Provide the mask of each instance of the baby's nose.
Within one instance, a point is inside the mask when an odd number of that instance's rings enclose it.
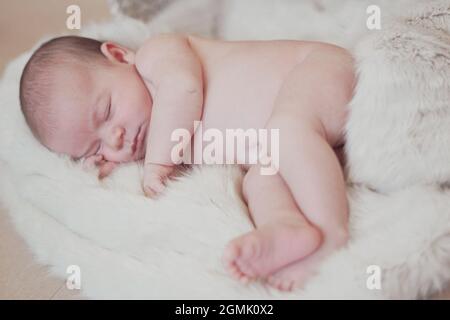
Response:
[[[116,127],[113,129],[112,140],[112,147],[114,147],[116,149],[121,149],[123,146],[124,141],[125,129],[122,127]]]

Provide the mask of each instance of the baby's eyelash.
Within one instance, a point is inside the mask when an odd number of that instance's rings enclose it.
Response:
[[[106,110],[105,120],[108,120],[110,118],[111,110],[111,103],[110,101]]]

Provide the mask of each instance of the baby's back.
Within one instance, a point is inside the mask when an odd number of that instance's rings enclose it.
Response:
[[[277,95],[284,80],[295,65],[301,62],[313,46],[322,45],[314,42],[280,40],[274,41],[217,41],[194,37],[189,37],[190,43],[193,49],[198,55],[202,63],[204,78],[204,105],[202,121],[203,128],[216,128],[220,130],[239,128],[247,129],[252,128],[259,129],[264,127],[272,112]]]

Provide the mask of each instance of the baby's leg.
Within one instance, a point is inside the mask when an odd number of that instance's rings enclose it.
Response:
[[[286,182],[298,206],[308,220],[322,232],[323,240],[320,249],[297,263],[296,267],[289,267],[290,271],[273,275],[271,283],[283,289],[290,289],[294,285],[301,285],[317,268],[319,263],[332,252],[345,244],[348,238],[348,206],[343,171],[332,147],[342,142],[346,116],[346,105],[351,97],[354,81],[353,69],[349,55],[342,50],[331,47],[312,54],[293,70],[280,91],[273,114],[267,125],[269,129],[280,128],[280,174]]]
[[[348,237],[347,227],[348,210],[345,185],[342,171],[335,153],[322,134],[310,127],[305,123],[290,124],[291,120],[278,119],[274,118],[272,124],[282,128],[280,132],[280,148],[286,151],[280,151],[280,173],[288,186],[298,205],[308,221],[320,230],[322,235],[322,244],[320,248],[307,257],[298,261],[295,267],[289,266],[287,270],[282,270],[269,277],[269,283],[275,287],[284,290],[290,290],[295,286],[300,286],[313,275],[322,260],[334,251],[345,244]],[[290,137],[298,137],[295,139],[282,137],[283,132]]]
[[[320,245],[321,237],[320,232],[307,221],[297,206],[287,186],[279,174],[273,175],[260,175],[260,166],[251,166],[244,179],[243,190],[253,221],[257,229],[233,240],[228,245],[224,254],[224,262],[231,274],[244,282],[259,277],[265,277],[278,269],[311,253]]]

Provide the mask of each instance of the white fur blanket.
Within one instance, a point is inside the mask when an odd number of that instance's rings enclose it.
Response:
[[[355,51],[358,64],[359,83],[353,100],[347,130],[347,149],[351,214],[351,239],[347,247],[337,252],[323,263],[318,273],[304,289],[289,293],[281,293],[257,283],[244,286],[230,278],[221,265],[220,258],[225,244],[234,237],[252,228],[240,195],[241,172],[231,167],[199,167],[170,185],[167,196],[155,202],[142,196],[139,181],[140,167],[137,163],[124,166],[104,182],[98,182],[94,176],[66,158],[49,153],[32,138],[21,115],[18,98],[18,80],[29,53],[23,55],[9,65],[0,84],[0,105],[2,112],[0,119],[0,200],[8,210],[18,231],[25,239],[39,261],[50,266],[52,273],[65,278],[67,266],[78,265],[81,269],[81,287],[84,295],[91,298],[206,298],[210,299],[319,298],[417,298],[426,297],[444,288],[450,281],[450,132],[450,7],[449,1],[438,1],[419,8],[408,18],[399,18],[379,31],[366,35]],[[84,31],[84,35],[115,40],[135,48],[147,36],[166,27],[157,26],[157,19],[148,25],[122,18],[115,22],[94,26]],[[368,277],[367,268],[373,264],[381,267],[382,290],[370,290],[366,284]],[[223,36],[232,37],[239,27],[224,18]],[[297,34],[287,33],[291,38],[304,36],[303,30]],[[250,29],[240,28],[240,34],[252,34]],[[335,22],[322,18],[323,23],[333,27]],[[231,22],[236,12],[234,8],[229,15]]]

